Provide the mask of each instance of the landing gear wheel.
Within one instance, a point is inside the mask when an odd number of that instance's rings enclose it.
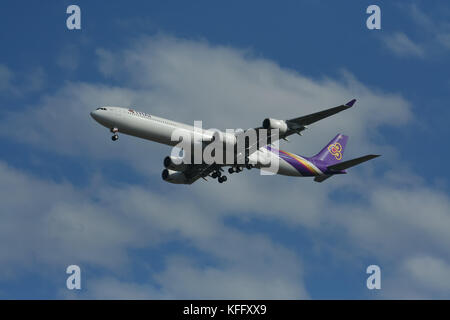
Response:
[[[116,134],[114,135],[110,138],[114,141],[118,140],[119,136]]]
[[[218,178],[218,182],[220,183],[224,183],[223,182],[227,181],[227,177],[226,176],[222,176]]]
[[[220,178],[222,174],[219,170],[215,171],[211,174],[212,179],[213,177],[214,179],[219,177]]]
[[[252,169],[252,165],[251,164],[247,164],[246,167],[248,170]]]
[[[232,167],[228,169],[229,174],[231,174],[235,172],[233,167]]]
[[[242,171],[242,168],[240,167],[236,167],[235,171],[238,173]]]

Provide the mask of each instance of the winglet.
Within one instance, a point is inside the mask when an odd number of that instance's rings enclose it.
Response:
[[[356,101],[356,99],[352,99],[352,100],[346,103],[345,105],[350,107],[354,106],[353,105]]]

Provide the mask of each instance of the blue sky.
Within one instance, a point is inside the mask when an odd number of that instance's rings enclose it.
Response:
[[[0,131],[0,177],[2,226],[0,230],[0,297],[5,298],[333,298],[450,298],[449,272],[450,208],[446,162],[450,151],[440,143],[448,135],[449,101],[450,6],[444,1],[377,1],[287,1],[280,3],[261,1],[214,3],[209,1],[152,3],[148,1],[79,1],[82,30],[70,31],[65,26],[67,1],[30,2],[3,1],[0,16],[2,48],[0,56],[0,115],[3,125]],[[359,100],[354,109],[311,127],[306,134],[281,147],[306,156],[316,152],[339,131],[350,135],[346,157],[378,152],[384,156],[343,176],[318,185],[309,180],[259,176],[255,171],[232,177],[223,185],[201,182],[189,187],[169,185],[160,179],[163,158],[171,151],[168,147],[126,137],[112,145],[108,132],[93,122],[88,112],[102,104],[123,105],[184,122],[203,120],[205,126],[225,128],[258,126],[265,117],[293,117],[343,103],[355,97]],[[77,263],[82,269],[83,290],[75,293],[65,289],[65,266]],[[367,265],[378,264],[382,270],[382,291],[369,291],[365,285]],[[381,30],[367,30],[365,9],[372,3],[381,6]]]

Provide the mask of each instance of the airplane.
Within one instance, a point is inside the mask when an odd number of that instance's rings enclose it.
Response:
[[[264,144],[259,141],[255,144],[245,146],[244,155],[242,152],[234,154],[232,162],[210,163],[204,162],[197,164],[191,162],[183,161],[182,157],[167,156],[163,162],[165,168],[162,172],[162,179],[167,182],[177,184],[191,184],[201,178],[211,177],[221,183],[227,181],[227,176],[223,174],[223,168],[228,167],[229,174],[242,171],[244,167],[248,169],[256,168],[261,170],[272,171],[266,164],[275,159],[278,163],[274,173],[289,176],[314,177],[314,181],[321,182],[335,175],[345,174],[347,169],[377,157],[380,155],[371,154],[342,162],[344,150],[348,139],[346,135],[338,134],[318,153],[310,158],[274,148],[273,144],[274,140],[284,139],[293,134],[302,135],[302,131],[307,129],[309,125],[352,107],[357,99],[353,99],[345,104],[307,115],[287,120],[280,120],[269,118],[264,119],[262,127],[253,128],[258,136],[262,133],[262,129],[266,129],[270,136]],[[176,129],[192,137],[197,137],[198,141],[192,139],[192,144],[201,143],[202,149],[216,139],[221,139],[226,144],[236,144],[236,137],[237,133],[233,134],[211,130],[198,129],[192,126],[128,108],[109,106],[104,106],[98,108],[90,113],[93,119],[111,131],[113,141],[118,141],[118,132],[175,147],[180,142],[173,139],[172,135]],[[272,136],[271,130],[278,133]],[[237,162],[238,158],[244,161]]]

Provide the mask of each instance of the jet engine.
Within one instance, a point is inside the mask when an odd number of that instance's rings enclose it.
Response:
[[[187,167],[187,165],[183,162],[183,158],[182,157],[166,156],[163,163],[165,168],[168,169],[175,171],[184,171]]]
[[[270,118],[266,118],[263,122],[263,128],[266,129],[279,129],[279,134],[282,135],[286,133],[288,129],[288,126],[286,122],[282,120],[279,120]]]
[[[186,177],[184,173],[179,171],[176,171],[168,169],[164,169],[162,172],[162,179],[167,182],[175,184],[187,184],[188,182]]]

